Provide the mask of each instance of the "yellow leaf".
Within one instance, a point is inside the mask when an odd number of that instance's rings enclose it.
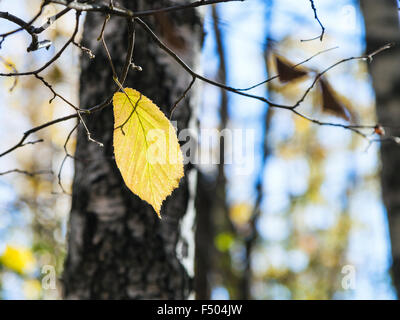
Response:
[[[11,59],[7,58],[1,58],[0,56],[0,59],[3,63],[7,70],[7,71],[12,72],[16,72],[16,66],[15,64]]]
[[[23,284],[23,291],[26,299],[31,300],[36,300],[40,298],[41,288],[41,282],[36,279],[28,279],[30,280],[26,280]]]
[[[7,245],[5,250],[3,254],[0,258],[1,263],[7,268],[15,271],[22,274],[29,273],[33,271],[35,267],[35,259],[31,251],[26,248]]]
[[[122,92],[116,93],[113,98],[115,127],[114,128],[114,152],[117,165],[126,184],[132,192],[153,206],[159,217],[162,203],[173,190],[178,187],[180,179],[184,175],[183,164],[183,157],[179,145],[175,130],[170,122],[156,105],[149,99],[136,90],[127,88]]]
[[[303,133],[307,132],[310,127],[311,122],[303,118],[297,116],[295,117],[294,118],[294,122],[296,130],[296,132]]]
[[[231,219],[236,225],[241,226],[242,226],[249,222],[250,219],[252,214],[253,210],[252,206],[247,203],[243,202],[241,203],[237,203],[232,206],[229,211],[229,215]]]
[[[216,247],[219,251],[224,252],[228,251],[232,246],[234,243],[234,236],[230,233],[228,232],[224,232],[219,234],[215,237],[214,242]]]

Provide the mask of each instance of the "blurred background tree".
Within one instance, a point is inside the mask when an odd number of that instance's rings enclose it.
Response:
[[[383,200],[387,210],[391,240],[392,256],[393,261],[392,272],[393,283],[398,295],[400,292],[400,239],[399,235],[400,229],[400,201],[399,199],[400,185],[399,175],[396,169],[396,165],[400,159],[400,150],[395,143],[383,143],[381,147],[381,159],[382,163],[381,178]],[[398,106],[400,101],[398,90],[400,75],[397,71],[400,66],[400,50],[398,46],[388,54],[383,55],[377,64],[370,64],[370,70],[376,97],[376,110],[379,123],[389,126],[388,133],[394,136],[399,136],[400,132],[395,119],[399,119],[400,113]],[[371,52],[378,49],[380,44],[389,42],[398,44],[400,39],[399,26],[398,5],[398,1],[384,1],[378,2],[367,0],[360,2],[364,16],[366,32],[366,50]]]
[[[256,163],[247,162],[255,167],[251,174],[243,175],[235,173],[234,165],[202,167],[198,189],[197,219],[201,222],[198,229],[198,282],[197,293],[199,298],[310,299],[395,298],[389,275],[390,249],[386,219],[380,196],[378,148],[355,135],[332,128],[316,126],[305,120],[279,110],[265,110],[265,106],[230,94],[225,98],[213,88],[205,86],[205,98],[213,93],[219,100],[205,99],[199,125],[206,127],[222,128],[227,127],[256,128]],[[294,65],[323,50],[329,50],[307,63],[306,67],[320,71],[345,56],[360,56],[365,50],[362,16],[356,1],[325,1],[317,4],[319,15],[328,31],[322,43],[317,40],[300,42],[300,40],[313,38],[320,33],[319,26],[305,4],[291,1],[254,1],[243,9],[220,7],[218,17],[211,9],[205,21],[205,28],[208,32],[204,52],[207,74],[236,87],[246,88],[268,77],[277,74],[275,56],[287,57]],[[373,91],[370,84],[365,62],[352,62],[331,71],[327,78],[340,102],[355,113],[358,123],[375,123]],[[282,85],[276,80],[253,90],[259,94],[266,93],[274,101],[295,103],[309,83],[309,78]],[[323,92],[317,89],[301,108],[302,112],[322,120],[344,123],[341,119],[322,112]],[[356,286],[354,290],[341,284],[347,270],[344,266],[352,266],[356,271]],[[228,101],[228,111],[224,110],[224,100]],[[388,43],[390,39],[381,39],[381,43]]]
[[[398,243],[396,239],[397,178],[395,163],[399,148],[393,143],[381,143],[383,161],[382,186],[385,203],[391,218],[388,222],[381,194],[379,146],[340,128],[321,127],[283,110],[268,110],[265,105],[204,84],[198,122],[201,129],[244,129],[254,133],[254,150],[239,152],[240,163],[229,164],[229,155],[221,153],[225,146],[234,151],[228,139],[208,149],[206,138],[199,137],[201,152],[222,156],[220,165],[200,165],[197,183],[196,279],[195,286],[197,298],[234,299],[367,299],[397,298],[391,282],[390,271],[392,253],[394,286],[398,288]],[[204,25],[203,72],[206,76],[236,87],[245,88],[277,74],[276,55],[296,64],[323,50],[332,49],[317,56],[304,65],[308,68],[320,71],[344,57],[358,56],[399,38],[396,0],[375,1],[363,0],[315,1],[319,16],[326,29],[323,41],[299,41],[320,35],[320,27],[314,17],[309,1],[274,0],[252,0],[244,3],[218,5],[205,9]],[[68,158],[63,167],[60,187],[57,175],[65,155],[64,142],[75,123],[63,123],[40,133],[35,139],[45,141],[24,148],[6,158],[0,158],[0,173],[17,167],[35,175],[12,173],[0,177],[0,288],[0,298],[61,298],[59,290],[45,290],[40,286],[42,265],[55,265],[58,277],[62,274],[65,252],[66,224],[70,203],[72,159]],[[365,61],[352,61],[329,71],[327,80],[341,103],[354,112],[359,123],[375,124],[375,93],[377,100],[378,121],[396,127],[396,107],[397,50],[392,49],[375,57],[371,67],[374,92]],[[58,99],[49,104],[50,94],[35,78],[19,78],[10,95],[9,89],[14,86],[13,80],[2,78],[0,151],[15,143],[15,136],[44,121],[68,112]],[[73,101],[77,101],[79,49],[71,48],[45,76]],[[24,36],[19,34],[14,38],[6,39],[1,48],[2,68],[24,68],[46,59],[53,53],[44,51],[28,54],[10,48],[22,47]],[[294,103],[311,81],[306,77],[284,84],[277,79],[255,88],[251,92],[270,97],[277,102]],[[301,112],[319,119],[341,123],[346,121],[323,111],[323,93],[318,86],[301,107]],[[11,4],[1,1],[0,9],[18,13],[28,20],[37,10],[41,1],[21,1]],[[65,40],[73,26],[73,15],[67,15],[45,35],[56,44]],[[356,274],[356,288],[343,287],[344,266],[354,267]],[[382,32],[378,31],[381,19],[393,22]],[[73,154],[75,139],[73,134],[68,145],[69,152]],[[9,30],[10,24],[3,23],[0,32]],[[387,88],[378,83],[390,83]],[[399,135],[394,128],[390,134]],[[232,146],[240,142],[234,138]],[[379,20],[375,15],[382,12]]]

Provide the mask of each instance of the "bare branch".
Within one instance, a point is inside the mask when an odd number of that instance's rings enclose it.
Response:
[[[129,37],[128,40],[128,47],[124,65],[123,69],[119,78],[119,83],[123,86],[128,74],[130,68],[132,64],[132,60],[134,48],[135,36],[135,24],[133,19],[128,18],[127,20]],[[99,111],[111,104],[114,93],[118,91],[119,87],[117,86],[113,93],[107,99],[101,103],[88,109],[87,108],[87,113],[91,113]]]
[[[321,33],[319,36],[309,39],[301,40],[301,42],[311,41],[313,40],[320,39],[321,42],[325,33],[325,28],[321,22],[318,16],[316,8],[314,2],[314,0],[309,0],[311,5],[311,7],[314,13],[314,17],[317,21],[319,24],[321,28]]]
[[[361,56],[343,59],[335,63],[316,75],[313,81],[298,101],[292,105],[284,105],[273,103],[264,97],[245,93],[239,90],[204,77],[193,71],[180,57],[161,41],[147,25],[146,23],[139,18],[135,18],[135,19],[159,46],[162,49],[169,55],[189,73],[196,79],[197,78],[203,81],[231,92],[267,103],[271,107],[280,108],[292,111],[297,115],[309,121],[322,126],[330,126],[341,127],[345,129],[350,130],[358,134],[364,138],[368,137],[358,129],[370,129],[375,126],[358,126],[341,124],[337,123],[323,122],[310,118],[300,113],[300,112],[295,109],[300,106],[321,77],[330,70],[343,63],[354,60],[365,60],[370,61],[377,54],[392,47],[394,44],[387,44],[384,46],[369,54]]]
[[[53,16],[48,18],[46,23],[41,26],[42,27],[37,28],[33,28],[33,33],[38,34],[39,34],[44,31],[48,28],[58,19],[71,10],[70,8],[65,8],[60,12]]]
[[[234,93],[261,101],[275,107],[283,108],[287,109],[291,107],[281,105],[273,103],[264,97],[250,94],[236,90],[235,88],[228,86],[213,80],[207,78],[197,73],[190,68],[177,54],[161,41],[158,37],[144,21],[139,18],[135,18],[136,22],[146,31],[159,47],[163,50],[174,59],[177,63],[181,65],[183,69],[187,71],[192,76],[212,85],[222,88],[226,90]]]
[[[79,124],[79,120],[78,122],[72,129],[67,136],[67,137],[64,144],[64,149],[65,155],[60,166],[59,171],[57,176],[58,180],[58,183],[61,189],[64,194],[68,194],[63,186],[61,179],[61,176],[62,170],[67,159],[70,158],[74,159],[74,155],[73,157],[68,151],[67,146],[70,139],[73,133],[77,128]]]
[[[316,75],[301,97],[292,105],[276,104],[265,97],[244,92],[252,89],[265,83],[276,79],[279,75],[274,76],[248,88],[237,89],[216,81],[207,78],[195,72],[172,50],[164,43],[140,17],[152,15],[163,12],[169,12],[224,2],[242,1],[244,0],[202,0],[182,5],[177,5],[169,7],[144,11],[133,12],[127,9],[115,7],[112,1],[108,4],[104,4],[59,0],[45,0],[42,4],[40,12],[28,23],[6,12],[0,12],[0,17],[18,24],[21,28],[0,36],[4,39],[8,35],[19,30],[25,30],[32,36],[32,43],[29,51],[36,50],[42,45],[47,45],[43,41],[39,43],[37,35],[45,30],[56,20],[72,9],[76,10],[76,24],[72,35],[64,45],[48,62],[38,69],[25,72],[18,72],[14,69],[14,73],[0,73],[0,76],[14,77],[32,75],[41,81],[52,93],[53,97],[49,102],[58,97],[74,109],[77,113],[51,121],[27,131],[16,145],[0,154],[1,157],[24,145],[36,143],[23,143],[30,134],[57,123],[78,117],[86,131],[88,139],[102,146],[102,144],[91,138],[90,132],[83,118],[81,113],[90,114],[101,110],[112,102],[113,94],[119,90],[124,92],[123,85],[132,66],[140,70],[132,61],[135,37],[135,22],[137,22],[159,47],[182,67],[188,73],[192,76],[192,81],[175,103],[171,110],[170,118],[179,103],[183,100],[197,79],[230,92],[266,103],[271,107],[286,109],[303,118],[318,125],[341,127],[354,132],[371,141],[367,135],[361,129],[373,129],[377,126],[368,126],[323,122],[300,113],[297,109],[302,103],[323,75],[333,68],[343,63],[354,60],[362,60],[371,61],[374,56],[384,50],[391,48],[394,44],[388,44],[369,54],[362,56],[343,59],[333,64],[321,72],[314,71]],[[79,18],[82,11],[101,12],[107,14],[98,40],[101,40],[112,70],[114,80],[117,85],[112,94],[102,103],[86,109],[80,109],[55,91],[52,85],[39,75],[44,70],[54,63],[64,52],[71,43],[88,53],[90,57],[94,57],[92,52],[75,41],[79,26]],[[128,46],[125,63],[119,79],[104,38],[104,32],[107,22],[111,15],[126,17],[128,28]],[[65,9],[48,19],[47,23],[37,29],[31,25],[40,15],[44,6],[50,3],[55,3],[65,5]],[[319,37],[322,42],[325,29],[318,17],[313,0],[310,1],[315,17],[321,27],[322,31]],[[320,54],[333,49],[333,48],[319,52],[294,66],[298,66],[310,60]],[[64,145],[66,156],[63,160],[59,174],[59,183],[64,192],[60,179],[61,170],[66,160],[70,155]],[[70,133],[67,139],[67,143],[76,126]],[[396,142],[395,137],[390,137]]]
[[[175,105],[171,108],[170,117],[168,118],[172,119],[173,114],[178,104],[185,98],[187,94],[190,90],[194,84],[196,79],[196,77],[193,77],[188,87],[187,87],[183,93],[174,104]]]
[[[5,172],[0,172],[0,176],[1,176],[12,173],[18,173],[26,175],[32,177],[38,175],[48,174],[53,175],[53,171],[49,170],[42,170],[31,172],[23,170],[17,169],[11,169],[13,170],[3,171]]]
[[[92,51],[88,48],[85,47],[79,43],[78,43],[75,41],[71,42],[77,47],[88,55],[90,59],[94,59],[95,57],[95,56]]]
[[[41,67],[38,69],[31,71],[15,73],[0,73],[0,76],[9,76],[7,77],[14,76],[22,76],[33,75],[38,74],[44,70],[57,60],[71,43],[74,41],[78,31],[79,25],[80,12],[78,11],[77,10],[76,16],[76,20],[74,32],[70,38],[64,45],[55,55],[55,56],[46,63]]]
[[[27,144],[28,143],[23,144],[27,138],[27,137],[36,132],[50,126],[60,122],[66,121],[70,119],[78,117],[79,116],[75,113],[70,115],[53,120],[45,123],[39,126],[33,128],[29,130],[24,133],[22,138],[21,139],[17,144],[10,148],[0,154],[0,157],[2,157],[18,148],[19,148]]]
[[[6,38],[7,37],[16,33],[22,30],[24,30],[25,29],[21,27],[2,34],[0,34],[0,36],[2,39],[0,41],[0,50],[2,44]],[[42,5],[40,7],[39,12],[26,24],[29,26],[30,26],[39,18],[42,13],[44,8],[47,4],[47,1],[43,1]]]
[[[64,5],[70,9],[74,9],[78,11],[99,12],[111,15],[127,17],[132,18],[148,16],[154,15],[158,13],[169,12],[193,8],[219,3],[230,2],[242,2],[246,0],[201,0],[186,4],[182,5],[177,5],[169,7],[144,11],[140,11],[134,12],[128,9],[119,7],[111,6],[108,4],[87,3],[73,2],[65,0],[50,0],[51,3],[54,3]]]
[[[28,52],[34,51],[44,47],[44,48],[48,48],[51,44],[50,40],[39,41],[37,35],[34,31],[34,27],[31,26],[27,23],[18,17],[15,16],[7,12],[0,11],[0,18],[8,20],[18,25],[23,29],[30,35],[32,39],[31,43],[27,49]],[[4,40],[4,35],[3,38]]]
[[[257,87],[267,83],[280,77],[280,75],[278,74],[276,75],[271,77],[256,84],[246,88],[236,88],[237,91],[249,91]],[[308,58],[294,65],[293,68],[295,68],[306,63],[307,62],[311,60],[315,57],[319,56],[319,55],[324,53],[338,48],[338,46],[335,47],[320,51]]]
[[[58,97],[67,104],[77,111],[83,111],[85,110],[81,110],[72,103],[62,96],[56,92],[51,84],[46,81],[43,77],[38,75],[39,74],[35,74],[35,77],[40,80],[41,80],[44,85],[53,93],[53,97],[50,99],[49,103],[50,103],[57,97]]]

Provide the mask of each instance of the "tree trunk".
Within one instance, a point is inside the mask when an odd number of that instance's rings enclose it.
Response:
[[[192,226],[194,218],[193,189],[195,174],[189,166],[185,166],[185,177],[181,180],[180,185],[164,203],[162,211],[162,220],[158,219],[152,207],[132,194],[125,185],[113,159],[113,120],[112,105],[102,111],[88,116],[85,120],[93,138],[103,143],[103,148],[89,141],[83,126],[79,125],[76,152],[75,171],[69,229],[68,252],[63,278],[65,299],[187,299],[192,290],[194,240]],[[172,106],[191,81],[191,77],[161,50],[152,41],[140,27],[136,25],[136,36],[133,62],[143,68],[142,73],[131,69],[125,85],[136,89],[151,99],[169,116]],[[103,14],[89,13],[86,18],[82,44],[93,51],[96,57],[91,60],[86,55],[82,55],[82,71],[80,81],[80,100],[81,108],[92,106],[106,99],[115,87],[110,66],[101,43],[97,41],[104,19]],[[146,21],[168,46],[184,59],[189,66],[195,66],[200,50],[202,30],[201,20],[194,9],[149,18]],[[126,56],[128,34],[125,20],[114,16],[107,24],[105,38],[116,68],[120,73]],[[181,102],[173,114],[179,130],[190,127],[193,122],[195,100],[192,95]],[[122,0],[120,4],[134,11],[148,9],[150,2]],[[173,1],[151,0],[151,8],[170,6]]]
[[[376,96],[376,109],[378,121],[381,125],[396,126],[397,128],[400,118],[400,48],[398,45],[400,42],[400,35],[397,2],[396,0],[360,0],[364,16],[366,31],[367,52],[371,52],[390,42],[395,42],[397,46],[378,55],[370,65],[370,71],[372,78]],[[400,294],[400,174],[398,170],[398,165],[400,162],[400,147],[392,142],[384,142],[381,146],[381,159],[382,165],[381,178],[383,199],[387,210],[391,240],[392,256],[393,260],[392,269],[392,273],[393,283],[398,294]],[[400,136],[400,129],[386,129],[388,135]]]
[[[221,230],[221,224],[225,224],[228,218],[228,209],[226,201],[226,179],[224,166],[225,164],[225,143],[224,138],[220,138],[219,143],[219,161],[217,169],[216,177],[209,177],[199,170],[196,199],[196,212],[198,213],[196,223],[196,229],[195,278],[195,287],[196,299],[201,300],[210,299],[217,272],[226,276],[229,272],[225,273],[225,269],[221,263],[222,259],[220,254],[216,249],[214,245],[214,239],[218,229]],[[221,32],[217,5],[213,5],[211,9],[211,15],[213,22],[213,28],[216,44],[219,63],[217,79],[220,83],[226,84],[226,63],[222,32]],[[221,89],[221,93],[219,109],[220,122],[218,130],[220,132],[227,127],[228,117],[228,96],[226,90]]]

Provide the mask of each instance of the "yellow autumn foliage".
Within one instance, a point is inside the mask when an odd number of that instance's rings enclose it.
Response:
[[[249,203],[241,202],[242,203],[237,203],[230,208],[229,213],[230,218],[232,222],[239,226],[242,226],[249,222],[253,212],[253,208]]]
[[[36,300],[40,298],[41,290],[42,289],[40,281],[36,279],[28,279],[30,280],[26,280],[23,284],[23,290],[25,298],[29,300]]]
[[[13,246],[7,245],[5,250],[2,256],[0,256],[0,260],[1,264],[7,268],[19,273],[24,274],[32,272],[35,266],[36,261],[32,252],[32,251],[26,248],[18,246]]]

